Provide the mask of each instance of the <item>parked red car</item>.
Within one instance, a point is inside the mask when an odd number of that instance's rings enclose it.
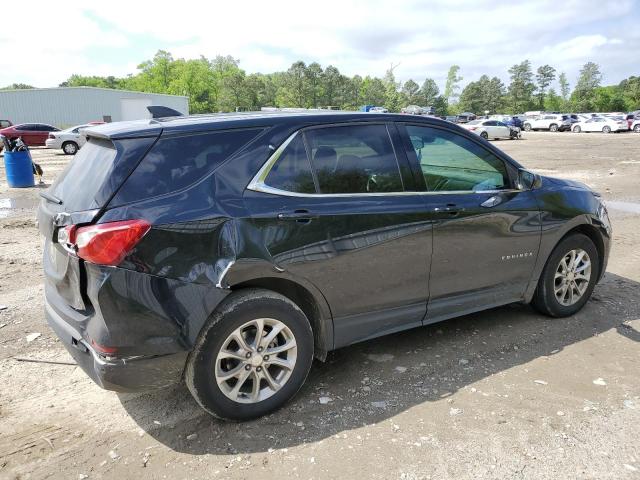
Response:
[[[23,124],[15,125],[6,128],[0,129],[0,135],[3,135],[9,139],[14,139],[20,137],[29,146],[44,146],[50,132],[60,131],[61,130],[51,125],[34,123],[27,123]]]

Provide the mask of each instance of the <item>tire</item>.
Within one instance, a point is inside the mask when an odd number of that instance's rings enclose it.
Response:
[[[531,125],[529,123],[525,123],[524,126],[524,130],[528,132],[530,132],[532,129]]]
[[[608,126],[604,126],[602,129],[602,133],[606,133],[605,134],[611,133],[611,128]]]
[[[585,235],[576,233],[566,237],[556,246],[549,257],[540,277],[532,302],[533,307],[542,313],[554,317],[564,317],[572,315],[579,311],[585,305],[592,293],[599,276],[599,254],[593,242]],[[559,288],[561,297],[565,297],[562,291],[564,277],[555,275],[562,269],[561,262],[570,257],[572,251],[584,251],[588,257],[590,267],[588,271],[588,282],[579,297],[577,288],[570,287],[571,291],[566,289],[566,303],[562,303],[556,292]],[[585,285],[583,281],[575,285]],[[578,298],[574,300],[574,293]]]
[[[581,133],[581,127],[579,126],[575,126],[572,131],[575,133]]]
[[[77,144],[76,143],[71,141],[67,141],[62,144],[62,149],[65,155],[75,155],[77,152],[79,148]]]
[[[483,139],[488,140],[488,133],[484,131],[480,133],[480,135]]]
[[[640,124],[638,124],[634,126],[633,131],[636,133],[640,133]]]
[[[555,124],[551,124],[549,127],[549,131],[552,132],[557,132],[558,130],[558,126]]]
[[[247,289],[232,294],[223,301],[202,330],[188,359],[185,371],[185,381],[192,395],[204,410],[219,418],[237,421],[247,420],[265,415],[281,407],[296,394],[303,384],[312,364],[314,349],[313,335],[309,321],[301,309],[289,299],[272,291],[261,289]],[[283,327],[273,341],[261,350],[255,349],[255,337],[244,336],[243,332],[251,333],[261,319],[265,325],[262,338],[266,339],[270,332],[268,322],[274,322]],[[290,344],[292,338],[294,346],[282,352],[273,354],[271,359],[293,363],[293,369],[288,369],[266,362],[270,358],[263,353],[272,348],[280,348]],[[227,351],[243,352],[232,358],[218,358],[223,349]],[[238,330],[243,337],[247,350],[233,339]],[[266,375],[275,382],[279,378],[282,383],[278,388],[271,388]],[[245,369],[247,372],[239,393],[233,391],[244,374]],[[238,370],[238,374],[225,380],[219,378],[232,371]],[[258,390],[253,388],[258,377]],[[249,398],[257,391],[257,398]],[[249,359],[249,352],[254,355]]]

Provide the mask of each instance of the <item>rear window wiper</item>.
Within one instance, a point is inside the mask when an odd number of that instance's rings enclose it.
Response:
[[[57,197],[45,191],[43,191],[39,193],[40,196],[50,202],[55,203],[59,205],[63,205],[63,201]]]

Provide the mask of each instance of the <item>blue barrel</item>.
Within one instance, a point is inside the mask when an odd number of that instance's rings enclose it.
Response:
[[[4,151],[4,161],[6,173],[6,176],[9,186],[13,188],[24,187],[30,187],[34,186],[34,179],[32,161],[29,151],[8,152]]]

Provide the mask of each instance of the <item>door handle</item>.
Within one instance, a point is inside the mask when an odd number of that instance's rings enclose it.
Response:
[[[312,217],[311,213],[307,210],[296,210],[293,212],[284,213],[280,213],[276,216],[280,220],[294,220],[300,223],[308,223],[311,221]]]
[[[432,210],[436,213],[441,214],[445,214],[451,216],[457,216],[459,213],[464,211],[464,208],[458,206],[454,204],[447,204],[446,206],[440,207],[436,207]]]

